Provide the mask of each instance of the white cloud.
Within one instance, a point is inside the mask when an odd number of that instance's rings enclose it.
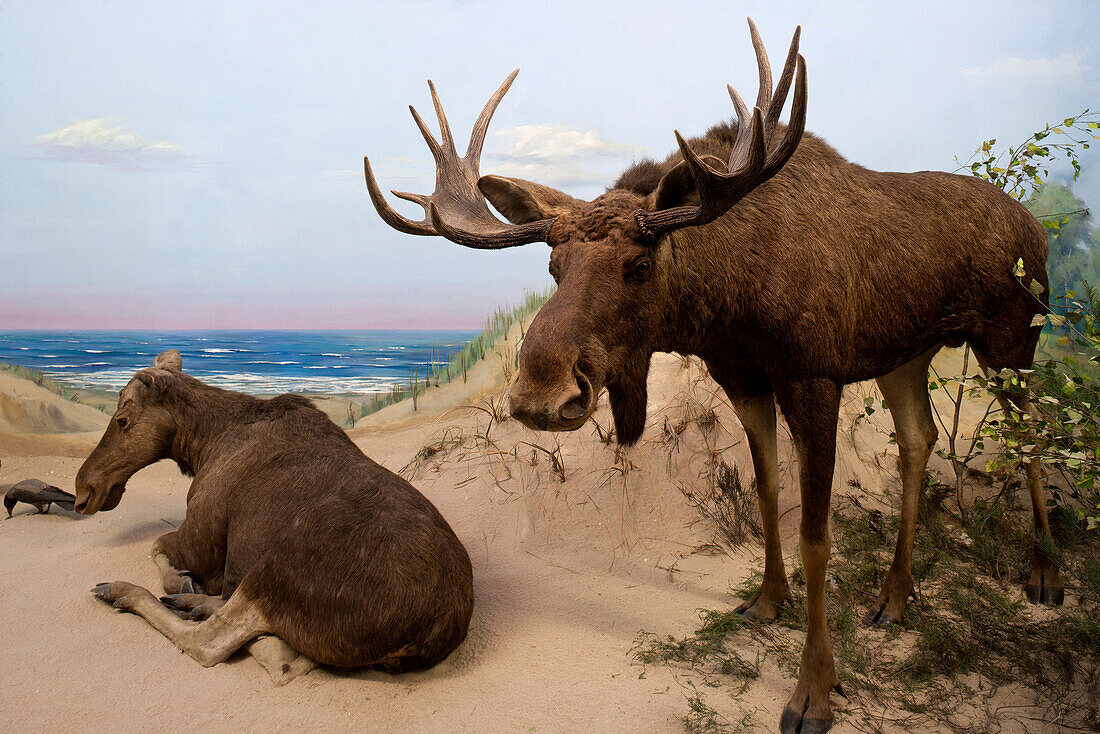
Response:
[[[606,140],[594,129],[582,132],[563,125],[526,125],[495,132],[493,137],[503,145],[503,149],[492,153],[481,167],[483,172],[528,179],[560,186],[578,186],[610,182],[607,162],[625,160],[642,154],[646,151],[638,146]]]
[[[638,146],[605,140],[595,129],[583,132],[561,125],[525,125],[493,133],[496,150],[485,152],[480,167],[481,173],[523,178],[557,186],[586,186],[609,183],[625,161],[644,153],[645,149]],[[416,160],[403,155],[370,160],[375,174],[384,190],[387,181],[412,180],[427,182],[434,180],[434,166],[429,156]],[[323,175],[339,178],[362,177],[362,171],[324,171]]]
[[[525,125],[496,132],[495,137],[505,142],[508,148],[498,155],[520,159],[557,159],[569,157],[592,156],[628,157],[644,152],[641,147],[604,140],[595,129],[582,132],[563,125]]]
[[[122,171],[142,171],[154,164],[180,160],[191,157],[182,146],[166,141],[149,141],[135,132],[126,129],[116,121],[105,119],[86,119],[59,127],[36,138],[32,144],[43,152],[43,157],[61,161],[108,165]]]
[[[1057,85],[1061,86],[1083,82],[1090,67],[1084,62],[1085,52],[1066,53],[1054,58],[1023,59],[1018,57],[1005,57],[989,65],[981,67],[964,67],[960,69],[963,76],[971,78],[982,84],[1009,82],[1033,82],[1048,85]]]

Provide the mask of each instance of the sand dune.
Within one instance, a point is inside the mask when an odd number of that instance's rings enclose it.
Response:
[[[476,609],[468,640],[445,662],[431,671],[397,677],[375,672],[316,671],[278,689],[247,655],[205,670],[135,616],[114,613],[87,591],[98,581],[129,580],[159,591],[148,551],[154,538],[182,521],[189,481],[168,461],[137,473],[117,510],[84,519],[61,510],[42,517],[21,506],[14,518],[0,522],[2,567],[0,687],[5,691],[5,728],[13,732],[86,729],[191,731],[209,726],[232,730],[479,731],[680,731],[687,706],[684,684],[668,667],[636,665],[629,652],[640,631],[680,635],[695,628],[697,610],[735,603],[728,590],[759,564],[757,543],[715,550],[716,534],[680,490],[703,487],[716,457],[752,476],[745,438],[724,398],[694,360],[658,354],[650,379],[649,422],[640,445],[622,453],[599,438],[612,424],[605,398],[593,423],[570,435],[533,432],[493,414],[502,399],[507,361],[487,362],[475,379],[423,396],[418,412],[399,405],[361,422],[350,434],[366,453],[395,471],[402,470],[442,511],[470,552],[475,572]],[[872,384],[848,389],[841,423],[836,487],[858,478],[888,510],[899,492],[888,416],[862,410]],[[34,433],[5,434],[0,482],[35,476],[70,490],[80,460],[79,442]],[[775,722],[794,682],[770,662],[745,698],[762,721]],[[785,552],[793,556],[798,516],[790,437],[780,428],[784,489],[780,495]],[[57,406],[65,426],[103,425],[103,417]],[[55,404],[31,391],[16,394],[4,388],[9,401]],[[36,450],[18,450],[20,440],[46,442]],[[835,731],[851,731],[842,719]]]

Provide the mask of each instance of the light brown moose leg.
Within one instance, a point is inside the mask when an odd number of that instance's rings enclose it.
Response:
[[[235,594],[225,605],[204,622],[198,623],[182,620],[160,602],[146,589],[126,582],[103,583],[92,589],[96,597],[111,604],[117,609],[138,614],[169,639],[179,648],[206,667],[222,662],[247,642],[258,635],[268,631],[266,622],[251,603],[239,594]]]
[[[203,590],[198,582],[192,578],[189,571],[185,569],[177,569],[163,549],[159,544],[154,544],[152,558],[160,573],[161,584],[166,594],[202,594]]]
[[[779,606],[790,599],[790,591],[785,571],[779,534],[777,497],[779,486],[775,404],[773,394],[769,393],[751,398],[730,399],[747,436],[755,470],[765,554],[764,575],[760,590],[735,610],[748,618],[772,621],[777,618]]]
[[[907,600],[915,592],[911,569],[920,491],[927,462],[938,436],[932,414],[927,382],[928,366],[938,347],[876,380],[893,417],[899,452],[899,467],[902,483],[901,517],[894,559],[877,599],[868,610],[863,620],[864,624],[885,627],[902,622]]]
[[[167,607],[178,612],[184,613],[184,617],[196,621],[201,621],[207,619],[219,610],[226,604],[226,600],[221,597],[195,593],[181,593],[177,594],[170,594],[160,597],[160,601]]]
[[[830,550],[829,513],[834,466],[841,386],[828,379],[813,379],[791,385],[777,386],[777,395],[791,430],[799,460],[801,509],[800,548],[805,575],[808,623],[796,687],[782,714],[780,728],[782,734],[819,734],[831,728],[833,718],[829,700],[830,690],[839,688],[826,621],[825,587],[826,571]]]
[[[1041,461],[1036,457],[1025,462],[1027,482],[1033,511],[1034,533],[1032,572],[1024,589],[1029,601],[1034,604],[1061,605],[1064,601],[1064,587],[1054,555],[1056,549],[1050,528],[1044,493]],[[1035,419],[1039,417],[1036,409],[1030,398],[1030,392],[1015,395],[1011,399],[1000,390],[995,395],[1003,411],[1025,412]],[[988,363],[982,355],[976,355],[987,379],[991,373]],[[1029,379],[1033,382],[1037,379],[1033,374]]]
[[[280,638],[272,635],[264,635],[249,643],[246,649],[267,672],[275,685],[282,686],[299,676],[307,673],[316,667],[316,662],[306,656],[301,654]]]
[[[307,673],[317,665],[313,660],[301,654],[280,638],[272,635],[262,635],[245,645],[245,649],[267,672],[275,685],[284,685],[298,676]],[[227,603],[223,598],[197,594],[174,594],[161,597],[160,601],[170,608],[187,614],[194,620],[204,620],[213,615]]]

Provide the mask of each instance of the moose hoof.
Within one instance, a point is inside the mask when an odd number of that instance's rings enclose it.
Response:
[[[863,626],[879,629],[889,629],[900,625],[900,621],[885,611],[886,610],[872,608],[867,612],[862,621]]]
[[[97,585],[91,590],[94,596],[120,610],[129,610],[127,593],[134,588],[133,585],[123,582],[105,582]]]
[[[829,719],[804,717],[789,707],[785,707],[780,720],[780,734],[823,734],[829,731],[833,722]]]
[[[1042,605],[1059,606],[1063,605],[1065,595],[1064,588],[1048,587],[1039,585],[1027,584],[1025,587],[1025,592],[1030,603],[1038,605]]]
[[[224,601],[219,598],[200,594],[172,594],[160,597],[160,602],[179,616],[186,620],[201,621],[210,617],[224,605]]]
[[[761,623],[769,623],[775,621],[779,615],[780,606],[786,602],[786,598],[781,596],[777,599],[759,592],[754,596],[734,609],[735,613],[742,616],[744,620]]]
[[[193,576],[191,571],[187,570],[181,570],[177,572],[180,580],[180,589],[178,593],[187,594],[203,594],[204,592],[200,584]]]

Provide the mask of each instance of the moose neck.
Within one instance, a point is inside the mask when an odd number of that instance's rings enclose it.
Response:
[[[176,426],[168,456],[177,463],[183,473],[189,476],[197,475],[226,452],[233,450],[235,442],[232,438],[232,427],[240,422],[238,417],[256,398],[204,385],[195,380],[190,388],[174,407]]]
[[[727,349],[731,337],[745,317],[746,293],[754,288],[752,259],[758,254],[752,249],[741,250],[728,244],[739,240],[739,234],[732,231],[745,228],[723,219],[709,225],[672,232],[661,246],[665,251],[660,256],[669,275],[664,285],[669,306],[658,334],[657,351],[667,351],[706,357],[714,348]]]

